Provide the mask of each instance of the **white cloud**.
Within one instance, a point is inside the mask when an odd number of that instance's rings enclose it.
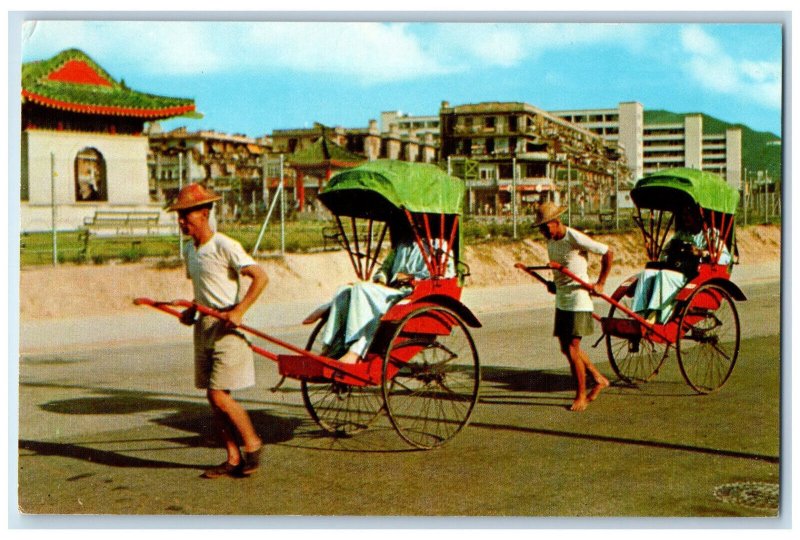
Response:
[[[777,109],[781,108],[782,74],[780,61],[756,61],[745,59],[736,59],[727,54],[719,42],[698,26],[691,26],[682,29],[680,33],[681,44],[688,56],[685,62],[686,71],[702,86],[719,93],[755,101],[761,105]]]
[[[40,21],[23,46],[26,59],[45,58],[69,47],[79,47],[104,65],[116,65],[147,73],[191,74],[228,71],[282,69],[292,72],[339,74],[351,77],[363,84],[412,79],[494,66],[507,67],[563,47],[598,43],[634,46],[640,39],[641,25],[590,24],[426,23],[421,24],[365,22],[270,22],[58,21]]]
[[[164,73],[177,74],[188,74],[206,71],[216,71],[225,67],[227,60],[214,45],[213,28],[206,23],[130,21],[126,22],[98,21],[38,21],[23,43],[23,54],[26,60],[46,58],[68,48],[79,48],[104,66],[133,66],[132,70],[154,74]]]
[[[509,67],[526,60],[535,59],[547,53],[577,46],[605,45],[633,49],[640,49],[647,33],[646,25],[626,24],[535,23],[523,24],[497,23],[487,24],[478,23],[474,24],[436,24],[430,40],[436,44],[441,58],[440,63],[457,66],[460,71],[475,65]]]
[[[721,53],[719,44],[701,28],[696,26],[691,26],[681,29],[681,41],[686,52],[706,57],[712,57],[719,56]]]
[[[410,32],[408,24],[398,23],[391,24],[366,22],[368,23],[261,23],[247,26],[247,41],[269,65],[303,72],[326,73],[336,73],[353,76],[362,83],[370,83],[412,79],[417,77],[448,72],[452,69],[439,63],[424,51],[418,39]],[[246,63],[255,65],[252,58]]]

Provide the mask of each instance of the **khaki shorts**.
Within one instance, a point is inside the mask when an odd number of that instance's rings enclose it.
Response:
[[[200,389],[235,390],[255,386],[255,372],[253,354],[245,337],[237,331],[226,330],[223,321],[210,316],[200,316],[194,326],[194,350],[195,386]]]
[[[594,320],[592,316],[592,312],[586,311],[575,312],[556,309],[553,335],[559,337],[580,337],[590,335],[594,333]]]

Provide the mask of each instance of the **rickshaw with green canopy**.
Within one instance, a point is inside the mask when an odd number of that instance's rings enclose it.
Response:
[[[353,364],[338,361],[323,347],[319,338],[327,316],[323,315],[311,333],[305,349],[241,324],[237,328],[287,350],[294,354],[277,354],[251,342],[250,347],[256,353],[276,362],[283,378],[299,379],[304,404],[311,417],[327,434],[349,436],[367,428],[385,411],[396,432],[413,447],[428,449],[444,445],[467,425],[478,399],[481,376],[478,353],[469,329],[482,326],[475,315],[461,301],[462,279],[469,269],[460,258],[461,247],[460,220],[465,193],[464,183],[430,164],[380,160],[335,174],[318,196],[334,217],[338,231],[335,238],[347,252],[358,279],[368,281],[387,252],[383,245],[387,239],[393,243],[410,236],[420,249],[430,276],[410,283],[411,291],[386,310],[363,361]],[[192,308],[204,314],[219,317],[219,312],[185,300],[166,302],[137,297],[133,303],[150,306],[179,318],[183,314],[174,307]]]
[[[634,274],[621,283],[611,296],[600,293],[565,269],[552,264],[547,267],[565,273],[593,294],[611,304],[606,317],[596,317],[601,323],[609,360],[613,370],[622,381],[635,385],[653,380],[674,349],[683,378],[692,389],[701,394],[717,391],[729,379],[737,360],[740,343],[740,322],[735,302],[747,300],[741,290],[731,279],[732,266],[736,262],[735,217],[740,194],[716,174],[688,168],[676,168],[658,171],[639,180],[630,193],[636,209],[633,219],[642,233],[647,257],[646,269],[666,269],[680,272],[687,278],[673,298],[671,311],[667,320],[650,320],[633,310],[632,301],[641,273]],[[702,258],[684,245],[667,241],[676,230],[676,216],[685,211],[701,224],[706,250]],[[519,266],[530,273],[543,267],[525,267]],[[724,252],[729,255],[729,263],[720,261]]]
[[[289,374],[300,378],[305,405],[314,420],[324,429],[332,433],[351,433],[365,429],[384,409],[398,434],[414,447],[427,448],[443,445],[467,424],[478,398],[480,379],[479,356],[469,329],[482,326],[476,316],[461,302],[462,280],[468,269],[460,257],[462,245],[460,221],[465,195],[464,181],[448,175],[435,165],[389,160],[378,160],[335,174],[317,196],[333,215],[337,230],[336,239],[348,254],[357,279],[366,281],[372,277],[386,251],[384,244],[413,239],[422,255],[430,277],[413,281],[411,293],[390,307],[381,319],[377,332],[363,362],[332,372],[327,370],[312,376],[303,372]],[[319,334],[327,320],[324,316],[312,331],[306,349],[320,352]]]

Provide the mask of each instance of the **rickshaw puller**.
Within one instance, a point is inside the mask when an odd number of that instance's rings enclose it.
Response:
[[[247,476],[255,472],[259,465],[262,441],[256,432],[247,411],[231,396],[231,391],[253,386],[255,382],[255,371],[252,351],[243,335],[234,328],[240,324],[245,313],[261,294],[268,281],[266,273],[244,250],[238,242],[212,229],[209,220],[214,202],[222,198],[200,184],[192,183],[183,188],[168,210],[178,212],[178,221],[182,233],[191,238],[184,250],[187,274],[193,284],[195,303],[220,311],[221,318],[203,315],[195,322],[195,310],[191,307],[182,313],[181,322],[188,325],[194,324],[195,387],[205,390],[220,435],[227,451],[227,461],[206,471],[200,476],[208,478]],[[251,283],[240,301],[240,275],[250,277]],[[241,438],[245,450],[242,455],[237,437]]]
[[[554,271],[556,303],[554,334],[559,340],[561,352],[566,356],[577,385],[576,396],[570,408],[573,412],[584,410],[610,382],[591,362],[581,347],[581,337],[591,335],[594,331],[594,322],[592,316],[594,306],[588,291],[563,273]],[[597,293],[602,291],[613,261],[613,252],[609,247],[562,223],[559,217],[567,210],[547,200],[537,208],[537,219],[533,226],[538,227],[547,240],[548,255],[551,261],[559,264],[576,275],[584,281],[588,281],[588,251],[602,256],[600,273],[594,288]],[[586,371],[591,374],[596,384],[588,394],[586,390]]]

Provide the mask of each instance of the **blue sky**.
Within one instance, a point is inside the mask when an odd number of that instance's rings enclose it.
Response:
[[[314,122],[349,127],[366,126],[369,119],[379,119],[381,111],[397,110],[418,115],[437,114],[443,99],[454,105],[487,101],[522,101],[546,110],[616,107],[621,101],[639,101],[647,109],[664,109],[679,113],[702,112],[727,122],[744,124],[756,130],[781,134],[782,64],[782,29],[780,23],[462,23],[346,22],[80,21],[27,21],[22,28],[22,61],[46,59],[67,48],[80,48],[114,76],[136,90],[163,95],[194,98],[203,120],[175,119],[163,124],[167,128],[181,126],[260,136],[277,129],[312,126]]]

